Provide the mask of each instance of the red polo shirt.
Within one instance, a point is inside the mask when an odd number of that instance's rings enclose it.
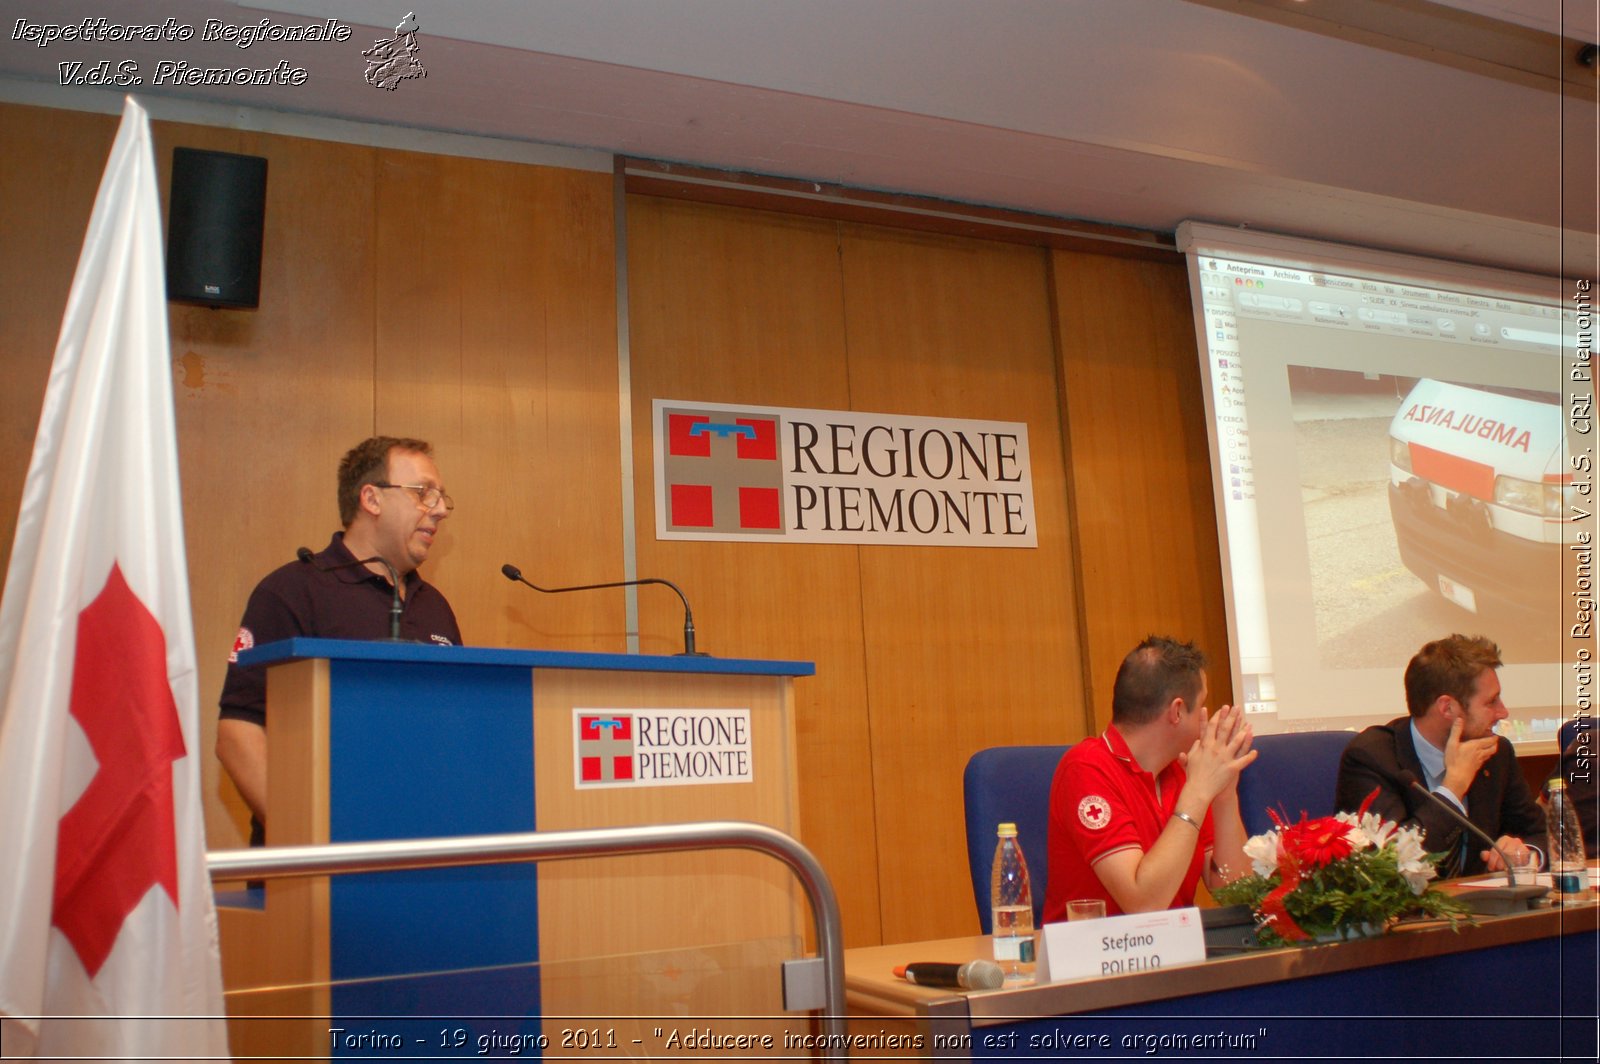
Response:
[[[1063,757],[1053,778],[1049,821],[1047,895],[1042,919],[1047,923],[1065,920],[1067,900],[1103,898],[1109,916],[1123,912],[1094,871],[1094,864],[1110,854],[1131,849],[1148,852],[1169,821],[1187,776],[1176,759],[1156,777],[1139,766],[1114,724],[1103,735],[1074,745]],[[1202,822],[1191,863],[1168,909],[1193,905],[1196,886],[1213,845],[1213,822],[1209,809]]]

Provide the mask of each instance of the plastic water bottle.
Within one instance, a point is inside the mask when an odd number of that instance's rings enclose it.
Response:
[[[1567,796],[1564,779],[1556,778],[1549,782],[1549,798],[1546,812],[1547,822],[1547,839],[1551,852],[1550,866],[1555,891],[1565,895],[1583,894],[1589,890],[1589,879],[1587,863],[1577,811]]]
[[[1000,823],[997,830],[998,839],[992,866],[991,891],[991,909],[994,960],[1004,970],[1006,985],[1032,984],[1034,977],[1033,907],[1028,869],[1014,823]]]

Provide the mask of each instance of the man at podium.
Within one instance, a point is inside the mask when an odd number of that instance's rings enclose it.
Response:
[[[462,641],[454,614],[443,595],[415,571],[427,556],[439,526],[453,510],[453,501],[443,488],[429,443],[415,439],[377,436],[356,445],[342,458],[338,472],[338,504],[343,528],[319,554],[302,549],[299,558],[263,577],[249,598],[229,662],[221,699],[216,753],[252,812],[252,846],[263,843],[266,814],[266,670],[244,667],[236,662],[239,651],[295,637],[373,640],[391,638],[397,599],[399,639],[458,646]]]
[[[1249,871],[1237,791],[1238,773],[1255,759],[1252,730],[1241,710],[1226,705],[1211,716],[1207,710],[1206,657],[1194,645],[1152,635],[1125,657],[1113,687],[1112,721],[1104,733],[1073,746],[1061,760],[1053,780],[1049,820],[1048,887],[1043,919],[1046,923],[1064,920],[1069,899],[1104,899],[1108,915],[1192,906],[1200,878],[1213,888]]]

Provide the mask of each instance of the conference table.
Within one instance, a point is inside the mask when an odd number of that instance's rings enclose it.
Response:
[[[1400,927],[1378,937],[1338,943],[1227,953],[1191,966],[990,991],[962,991],[915,986],[893,975],[895,966],[916,961],[965,961],[992,955],[984,935],[846,950],[846,986],[855,1056],[904,1055],[956,1060],[1022,1056],[1059,1059],[1188,1056],[1224,1059],[1499,1057],[1597,1059],[1597,931],[1600,909],[1590,898],[1499,917],[1479,916],[1455,928],[1442,921]]]

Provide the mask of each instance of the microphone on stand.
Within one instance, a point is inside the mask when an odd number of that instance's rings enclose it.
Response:
[[[1484,842],[1486,846],[1499,856],[1507,872],[1509,885],[1513,887],[1517,886],[1514,870],[1508,856],[1490,836],[1451,805],[1426,788],[1414,773],[1404,769],[1397,778],[1402,785],[1415,790],[1443,811],[1471,834]]]
[[[319,564],[310,548],[302,546],[296,552],[298,560],[311,565],[319,571],[328,572],[375,563],[382,565],[390,577],[392,585],[389,642],[405,642],[401,636],[401,616],[403,607],[400,595],[400,577],[394,567],[384,558],[377,556],[329,565]]]
[[[501,566],[501,573],[509,580],[523,584],[541,593],[551,594],[646,585],[660,585],[668,587],[679,597],[684,609],[684,649],[681,656],[708,656],[695,648],[695,630],[690,606],[682,591],[674,584],[666,580],[653,578],[575,586],[548,588],[542,587],[527,580],[516,566],[507,563]]]
[[[1496,915],[1527,908],[1538,898],[1548,893],[1549,888],[1539,884],[1518,884],[1513,866],[1507,855],[1490,836],[1451,805],[1427,789],[1413,772],[1402,770],[1396,778],[1400,784],[1416,791],[1443,811],[1500,857],[1506,870],[1507,887],[1475,889],[1463,895],[1473,906],[1474,911],[1489,915]]]

